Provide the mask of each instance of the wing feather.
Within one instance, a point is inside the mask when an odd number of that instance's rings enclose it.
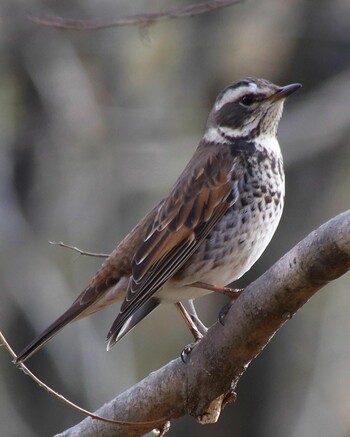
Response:
[[[125,322],[149,300],[181,267],[190,257],[231,205],[237,199],[238,159],[224,154],[222,150],[203,151],[199,148],[175,185],[169,196],[161,202],[142,244],[137,251],[132,264],[132,275],[127,294],[119,313],[107,337],[111,346]]]

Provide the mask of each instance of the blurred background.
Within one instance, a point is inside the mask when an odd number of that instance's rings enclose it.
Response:
[[[26,17],[26,12],[61,15],[72,18],[100,18],[159,11],[191,2],[176,0],[59,0],[1,0],[0,11],[0,328],[17,352],[68,307],[98,268],[102,260],[82,257],[66,249],[48,245],[49,240],[59,240],[94,252],[110,252],[139,219],[168,191],[199,143],[212,102],[220,90],[231,82],[247,76],[263,77],[281,85],[300,81],[305,87],[287,103],[279,134],[286,165],[286,206],[279,229],[265,254],[238,285],[248,284],[308,233],[350,206],[350,2],[346,0],[250,0],[230,8],[189,19],[166,21],[146,29],[122,28],[91,32],[58,31],[32,23]],[[278,334],[258,358],[254,360],[238,386],[238,401],[225,409],[218,424],[203,427],[190,418],[174,421],[168,436],[221,436],[250,437],[350,436],[350,315],[349,274],[320,291]],[[173,358],[192,340],[174,306],[161,307],[107,354],[104,339],[119,309],[115,307],[67,327],[28,363],[29,367],[59,392],[92,411]],[[0,419],[2,436],[50,436],[80,421],[82,417],[49,395],[11,364],[10,357],[3,348],[0,352]],[[219,295],[199,299],[198,310],[207,324],[212,324],[227,300]]]

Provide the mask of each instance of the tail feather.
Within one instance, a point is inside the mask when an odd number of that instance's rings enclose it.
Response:
[[[81,305],[79,301],[75,301],[72,306],[55,321],[47,328],[37,337],[20,352],[14,361],[16,365],[23,362],[40,349],[53,337],[65,326],[69,323],[78,318],[88,305]]]
[[[107,350],[109,350],[122,338],[129,332],[145,317],[149,314],[160,304],[159,300],[155,298],[152,298],[144,304],[130,317],[122,324],[119,323],[119,318],[117,317],[110,330],[106,339],[107,343]]]

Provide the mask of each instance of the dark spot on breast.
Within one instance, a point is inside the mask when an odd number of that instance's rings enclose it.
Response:
[[[271,159],[271,168],[274,174],[277,174],[277,165],[275,157],[272,156]]]
[[[240,138],[236,138],[232,141],[233,140],[229,138],[232,142],[231,146],[230,144],[230,149],[232,156],[236,156],[239,152],[254,154],[256,150],[255,143],[252,141],[248,140],[244,137]],[[226,137],[224,132],[221,132],[224,137]]]
[[[224,235],[224,242],[226,243],[231,240],[231,236],[230,234],[226,232]]]
[[[265,195],[264,197],[266,204],[271,203],[272,201],[272,197],[269,195]]]
[[[237,221],[234,219],[229,219],[226,223],[227,230],[228,229],[234,229],[237,225]],[[209,234],[209,238],[210,236],[212,234]],[[230,211],[229,209],[228,211]]]
[[[260,164],[268,158],[268,157],[267,153],[264,151],[259,151],[257,154],[257,160],[259,165],[262,165]]]

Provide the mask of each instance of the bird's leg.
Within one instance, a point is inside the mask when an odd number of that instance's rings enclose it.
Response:
[[[194,304],[194,299],[190,299],[182,303],[183,307],[186,309],[187,313],[192,321],[196,326],[200,333],[204,335],[207,331],[208,329],[203,323],[200,319],[197,313]]]
[[[244,289],[236,289],[214,285],[198,281],[191,284],[189,284],[189,286],[197,288],[199,288],[211,291],[218,293],[224,294],[232,299],[237,299],[240,295]]]
[[[202,327],[200,328],[205,328],[205,333],[207,329],[202,323],[199,319],[193,304],[193,300],[188,300],[187,304],[190,309],[191,316],[187,311],[184,305],[179,302],[175,304],[176,308],[178,309],[184,320],[191,332],[194,338],[194,342],[188,345],[182,350],[181,354],[181,358],[184,364],[187,360],[187,357],[192,350],[196,344],[203,336],[203,335],[198,328],[197,323]],[[193,318],[195,319],[196,323],[194,322]]]
[[[200,340],[203,336],[203,335],[198,328],[196,324],[193,320],[191,316],[187,311],[185,307],[182,303],[179,302],[175,304],[176,307],[180,313],[193,336],[195,341],[196,341]],[[191,304],[198,322],[199,319],[194,308],[193,303]],[[202,322],[199,323],[204,326]]]
[[[232,301],[237,299],[245,289],[234,289],[227,287],[223,287],[202,282],[199,281],[194,283],[190,284],[190,286],[204,289],[223,294],[230,297],[231,301],[222,308],[219,314],[219,322],[224,326],[224,321],[227,314],[232,304]]]

